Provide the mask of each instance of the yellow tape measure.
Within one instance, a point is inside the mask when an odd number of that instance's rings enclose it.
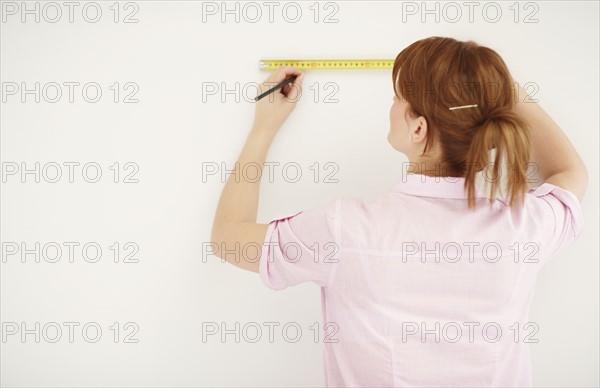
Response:
[[[299,60],[266,60],[261,60],[259,66],[260,70],[273,70],[283,66],[290,66],[305,70],[352,70],[391,69],[393,68],[394,60],[384,59],[345,59],[323,60],[313,60],[309,59]]]

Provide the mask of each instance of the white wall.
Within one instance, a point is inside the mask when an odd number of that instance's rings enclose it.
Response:
[[[6,249],[20,243],[47,245],[49,258],[54,255],[52,241],[64,248],[59,261],[53,264],[29,254],[25,263],[4,251],[1,267],[1,318],[4,338],[1,344],[1,384],[10,386],[69,385],[322,386],[322,343],[313,341],[311,325],[321,322],[320,291],[312,282],[279,292],[268,290],[256,275],[202,254],[203,243],[209,241],[213,215],[224,182],[216,175],[203,180],[203,162],[233,167],[251,124],[254,112],[252,83],[262,82],[269,73],[257,70],[261,58],[392,58],[413,41],[435,34],[475,40],[500,52],[518,82],[533,82],[540,88],[535,96],[567,134],[589,167],[591,183],[583,205],[587,225],[582,237],[541,271],[530,317],[541,327],[540,342],[531,346],[536,386],[598,386],[598,67],[598,2],[519,2],[517,23],[510,3],[496,3],[503,12],[496,24],[484,19],[480,2],[470,23],[466,4],[458,2],[463,18],[453,24],[454,11],[439,3],[440,17],[403,14],[403,3],[391,1],[298,2],[303,15],[296,24],[283,19],[281,1],[269,24],[267,4],[257,2],[264,15],[254,24],[252,8],[236,23],[232,14],[223,24],[217,14],[203,18],[203,3],[188,1],[137,1],[120,5],[116,24],[113,2],[78,2],[70,24],[67,5],[57,2],[63,16],[55,23],[56,7],[39,2],[40,23],[30,14],[21,22],[22,2],[2,4],[0,75],[6,94],[13,82],[31,89],[37,81],[45,93],[36,104],[33,95],[7,95],[1,107],[1,160],[5,169],[23,162],[31,169],[37,161],[45,174],[37,184],[33,175],[8,175],[4,169],[1,192],[1,239]],[[399,165],[406,159],[386,142],[392,93],[391,71],[306,72],[305,96],[273,143],[267,161],[280,163],[273,182],[262,181],[259,222],[266,222],[276,214],[318,206],[337,196],[356,195],[368,199],[389,189],[400,177]],[[229,328],[254,322],[265,330],[257,344],[227,336],[224,344],[215,335],[202,342],[202,322],[226,323]],[[304,331],[298,343],[290,343],[276,330],[273,344],[268,342],[266,322],[295,323]],[[203,95],[202,90],[212,83],[248,91],[245,95]],[[87,263],[81,255],[84,243],[95,242],[103,249],[98,263]],[[103,174],[97,183],[86,183],[81,172],[85,163],[98,163]],[[103,94],[97,104],[84,101],[82,84],[97,82]],[[97,343],[87,342],[80,331],[87,322],[103,329]],[[303,175],[296,184],[282,174],[282,165],[297,162]],[[120,259],[137,246],[136,263],[113,263],[114,243],[119,242]],[[39,321],[40,343],[32,335],[9,334],[23,322],[29,330]],[[79,82],[71,104],[65,82]],[[73,183],[69,182],[66,162],[77,162]],[[52,82],[60,84],[63,96],[57,103],[48,102],[56,95]],[[95,5],[103,12],[97,23],[84,20],[84,6],[89,20],[95,17]],[[56,172],[54,163],[60,164],[63,176],[57,183],[50,183]],[[137,85],[137,103],[122,102]],[[56,334],[52,321],[63,330],[57,343],[49,342]],[[137,343],[127,343],[123,336],[136,330]],[[73,264],[64,243],[75,242]],[[111,86],[117,81],[121,90],[116,104]],[[333,171],[338,183],[326,183],[323,176]],[[66,322],[76,322],[72,344]],[[324,23],[323,18],[333,12],[337,23]],[[522,23],[526,15],[534,12],[535,23]],[[314,162],[319,162],[320,177],[314,182]],[[132,13],[138,23],[123,23],[124,17]],[[128,174],[138,183],[123,183]],[[113,342],[117,325],[121,338]],[[338,102],[324,102],[328,94]],[[321,11],[315,24],[315,6]],[[328,161],[338,168],[323,168]],[[115,184],[115,169],[121,172]],[[94,178],[93,167],[86,176]]]

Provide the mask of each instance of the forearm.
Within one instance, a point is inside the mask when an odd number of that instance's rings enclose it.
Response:
[[[222,192],[217,208],[213,225],[213,234],[222,230],[227,224],[242,223],[247,222],[252,223],[256,222],[258,209],[260,182],[264,165],[274,134],[266,131],[261,131],[253,128],[249,134],[235,166],[234,172],[229,175]]]
[[[537,174],[543,182],[550,177],[559,174],[570,172],[577,174],[587,174],[583,161],[565,134],[549,115],[538,103],[528,102],[527,94],[523,88],[517,84],[518,94],[518,98],[515,107],[515,111],[529,123],[531,131],[532,149],[532,161],[537,169]]]

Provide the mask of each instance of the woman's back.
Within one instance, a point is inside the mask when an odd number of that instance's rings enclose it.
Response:
[[[547,183],[527,193],[523,207],[510,207],[499,198],[489,206],[487,197],[477,188],[475,211],[467,211],[467,197],[464,193],[464,178],[436,177],[407,173],[390,191],[369,202],[353,197],[338,198],[321,207],[276,218],[270,223],[260,265],[260,274],[264,283],[271,288],[280,289],[307,281],[313,281],[322,287],[326,382],[328,386],[498,386],[532,385],[528,343],[536,341],[537,324],[527,320],[538,270],[559,250],[575,240],[584,224],[579,202],[571,192]]]

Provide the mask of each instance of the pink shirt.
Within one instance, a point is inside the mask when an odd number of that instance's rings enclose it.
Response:
[[[401,181],[369,203],[356,197],[337,198],[320,207],[279,216],[270,221],[260,260],[259,274],[265,285],[276,291],[311,280],[321,287],[324,339],[324,366],[326,386],[532,386],[529,343],[539,341],[541,328],[534,322],[527,322],[537,274],[546,262],[578,237],[584,225],[580,204],[573,193],[548,183],[528,191],[524,208],[510,207],[499,197],[490,208],[481,188],[477,187],[477,209],[471,213],[467,208],[467,196],[463,190],[464,178],[438,178],[417,174],[404,174]]]

